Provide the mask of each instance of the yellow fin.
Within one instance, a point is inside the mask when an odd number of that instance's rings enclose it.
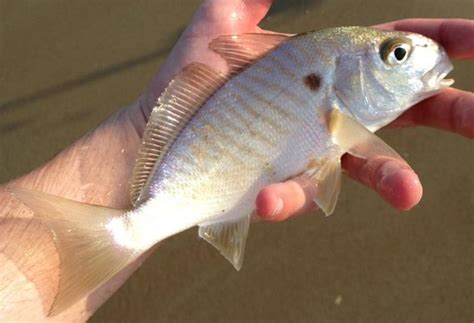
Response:
[[[325,158],[313,161],[304,175],[310,177],[309,185],[314,185],[309,191],[314,192],[313,200],[324,213],[328,216],[333,213],[339,195],[341,184],[341,169],[340,156],[332,156]]]
[[[105,225],[110,219],[120,216],[125,211],[86,204],[39,192],[18,188],[8,188],[11,193],[34,212],[36,216],[46,224],[53,232],[60,260],[60,279],[57,293],[48,315],[53,316],[63,311],[93,291],[117,273],[137,257],[133,250],[118,247],[115,243],[113,238],[106,229]]]
[[[366,159],[373,156],[384,156],[396,159],[402,159],[398,153],[389,146],[381,139],[371,132],[361,124],[339,110],[335,108],[331,110],[329,118],[328,127],[334,143],[340,147],[345,152],[347,152],[357,157],[364,158]]]
[[[199,227],[199,236],[204,239],[220,251],[223,256],[233,265],[236,270],[240,270],[242,266],[244,257],[245,245],[250,222],[250,216],[245,216],[245,217],[235,222],[225,222],[202,226]]]
[[[248,33],[250,34],[232,35],[227,35],[221,36],[215,39],[210,43],[209,48],[219,54],[228,62],[231,72],[236,73],[254,62],[258,59],[262,57],[271,50],[290,37],[286,35],[269,33],[268,34],[256,33]]]
[[[395,151],[382,140],[367,129],[362,125],[336,108],[330,111],[328,122],[328,127],[332,140],[335,145],[335,151],[324,158],[312,161],[304,175],[310,178],[309,185],[312,187],[308,191],[314,192],[313,201],[323,210],[326,215],[330,215],[334,210],[340,190],[341,180],[341,165],[340,158],[345,151],[357,157],[368,159],[373,156],[381,156],[390,157],[399,160],[403,160]]]
[[[181,73],[172,81],[159,98],[157,104],[152,111],[143,136],[141,148],[140,147],[130,183],[129,191],[132,204],[135,206],[148,198],[148,192],[144,189],[155,166],[159,164],[162,159],[179,134],[193,116],[210,96],[221,86],[226,82],[227,77],[204,64],[198,63],[191,63],[185,67]]]

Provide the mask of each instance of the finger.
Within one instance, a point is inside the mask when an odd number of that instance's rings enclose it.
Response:
[[[309,185],[306,185],[303,178],[299,177],[283,182],[270,185],[261,190],[258,195],[256,201],[256,208],[257,214],[265,220],[272,221],[281,221],[300,214],[306,213],[315,208],[315,205],[312,200],[312,192]]]
[[[398,119],[393,122],[390,126],[395,127],[420,126],[427,126],[441,129],[449,131],[474,139],[474,93],[453,89],[447,89],[440,94],[423,101],[419,103],[401,115]]]
[[[417,175],[403,160],[396,160],[384,157],[375,157],[367,159],[362,159],[347,154],[342,157],[342,165],[347,171],[350,177],[364,184],[374,190],[385,200],[395,208],[401,210],[408,210],[415,206],[421,199],[423,190]]]
[[[375,26],[383,29],[396,30],[420,33],[439,42],[445,49],[450,57],[461,59],[474,59],[474,31],[474,20],[460,19],[405,19]]]
[[[270,8],[273,1],[271,0],[207,0],[198,10],[194,16],[189,31],[201,34],[216,34],[216,35],[257,31],[257,24],[263,19]],[[216,27],[220,32],[215,32]]]
[[[413,208],[420,201],[423,191],[421,184],[415,172],[402,160],[396,160],[383,157],[376,157],[365,160],[347,154],[342,157],[342,165],[348,172],[349,176],[374,190],[385,200],[391,205],[397,209],[404,211]],[[302,176],[283,183],[279,183],[270,185],[261,190],[257,197],[257,214],[265,220],[272,221],[281,221],[297,215],[309,212],[316,207],[312,199],[313,194],[312,185],[306,185]]]
[[[211,40],[221,35],[260,32],[261,30],[257,25],[271,7],[272,0],[207,0],[196,12],[193,17],[191,22],[181,36],[176,44],[173,48],[168,58],[162,66],[159,73],[153,80],[149,91],[142,108],[145,115],[149,114],[156,101],[157,98],[175,75],[181,71],[183,67],[193,62],[200,62],[208,65],[212,61],[212,67],[217,70],[225,74],[228,69],[227,64],[223,58],[208,48]]]

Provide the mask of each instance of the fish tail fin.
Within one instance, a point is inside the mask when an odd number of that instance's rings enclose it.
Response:
[[[106,225],[111,219],[121,216],[125,211],[77,202],[44,193],[17,188],[9,188],[10,193],[32,210],[38,218],[42,221],[52,230],[60,259],[59,270],[59,282],[58,291],[47,316],[53,316],[63,311],[96,289],[139,256],[135,250],[121,247],[117,245],[111,233],[107,230]]]

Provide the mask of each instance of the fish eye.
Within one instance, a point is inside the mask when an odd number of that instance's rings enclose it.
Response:
[[[404,38],[391,38],[382,43],[380,47],[380,55],[382,59],[386,64],[394,66],[395,65],[399,65],[406,61],[410,54],[412,48],[411,44],[409,40]]]

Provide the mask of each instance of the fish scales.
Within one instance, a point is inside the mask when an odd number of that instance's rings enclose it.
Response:
[[[243,72],[231,80],[209,99],[177,140],[173,147],[185,150],[195,147],[200,151],[209,151],[222,150],[224,146],[219,140],[201,140],[207,134],[201,130],[210,124],[218,130],[219,124],[213,124],[215,114],[239,115],[256,132],[264,133],[276,142],[285,142],[287,147],[283,151],[277,146],[260,146],[251,131],[235,132],[228,128],[219,133],[227,133],[227,142],[232,144],[229,148],[232,153],[224,154],[220,163],[206,166],[205,154],[199,154],[195,160],[200,166],[200,176],[205,176],[206,172],[215,172],[218,168],[225,172],[234,169],[227,177],[216,177],[208,181],[196,181],[186,184],[189,191],[199,191],[204,205],[211,198],[215,198],[225,191],[232,181],[232,175],[241,179],[240,183],[245,182],[242,192],[247,192],[248,199],[243,203],[239,194],[235,194],[235,201],[231,206],[240,201],[243,207],[234,214],[225,214],[226,218],[238,217],[243,212],[251,213],[254,206],[250,196],[255,196],[255,191],[264,183],[276,182],[302,171],[305,165],[302,158],[298,161],[285,156],[309,156],[316,153],[315,147],[321,147],[317,141],[325,141],[325,125],[316,123],[322,110],[306,108],[314,102],[311,98],[313,94],[308,92],[303,83],[281,77],[285,70],[280,68],[283,64],[288,69],[295,68],[282,58],[288,51],[288,46],[281,48],[282,55],[278,49],[269,55],[276,57],[278,64],[268,64],[265,57],[255,65],[255,69],[261,64],[270,65],[272,73],[265,76],[271,80],[283,80],[279,87],[264,88],[263,83],[248,82],[253,73],[254,67]],[[172,173],[165,170],[168,166],[174,168],[173,163],[183,168],[194,167],[193,165],[182,165],[180,161],[170,155],[161,162],[163,171],[156,174],[152,182],[163,183],[161,176]],[[290,101],[281,101],[281,87],[286,87],[288,91],[303,92],[300,96],[307,97],[306,106],[296,105]],[[221,205],[216,205],[214,217],[209,209],[204,206],[203,210],[209,218],[222,216]],[[243,156],[247,162],[245,167],[240,168],[232,164],[235,155]],[[302,80],[306,72],[311,70],[312,62],[308,62],[306,67],[295,77]],[[299,161],[300,165],[292,175],[282,171],[290,164],[294,167]],[[226,105],[215,107],[221,96],[230,96]],[[274,170],[271,174],[259,174],[259,170],[268,168],[267,164],[271,164]],[[186,188],[180,187],[175,191],[181,196],[187,196]],[[155,187],[156,196],[161,194],[161,190],[168,190],[168,187]],[[289,124],[288,114],[293,116],[295,124]],[[300,118],[304,120],[313,120],[316,122],[300,122]],[[166,183],[183,182],[180,180],[166,181]],[[222,202],[228,208],[229,199]],[[246,84],[251,84],[253,88],[249,88]],[[305,144],[308,140],[314,144]],[[254,186],[252,193],[248,190]]]
[[[194,226],[199,226],[199,235],[218,249],[237,269],[241,269],[250,216],[254,213],[257,193],[267,185],[300,175],[307,181],[311,199],[328,215],[333,212],[339,192],[341,171],[340,160],[342,154],[349,153],[362,158],[378,155],[400,159],[399,155],[372,133],[396,118],[411,106],[451,85],[453,81],[444,79],[452,67],[444,50],[432,40],[417,34],[382,31],[364,27],[340,27],[293,36],[252,34],[221,36],[211,42],[209,48],[222,56],[230,64],[229,76],[221,74],[205,64],[193,63],[183,69],[164,91],[150,117],[132,185],[132,196],[137,204],[135,208],[123,211],[82,204],[41,193],[18,189],[12,192],[55,231],[61,262],[61,278],[56,299],[50,313],[57,314],[99,286],[159,241]],[[74,256],[64,251],[80,249]]]

